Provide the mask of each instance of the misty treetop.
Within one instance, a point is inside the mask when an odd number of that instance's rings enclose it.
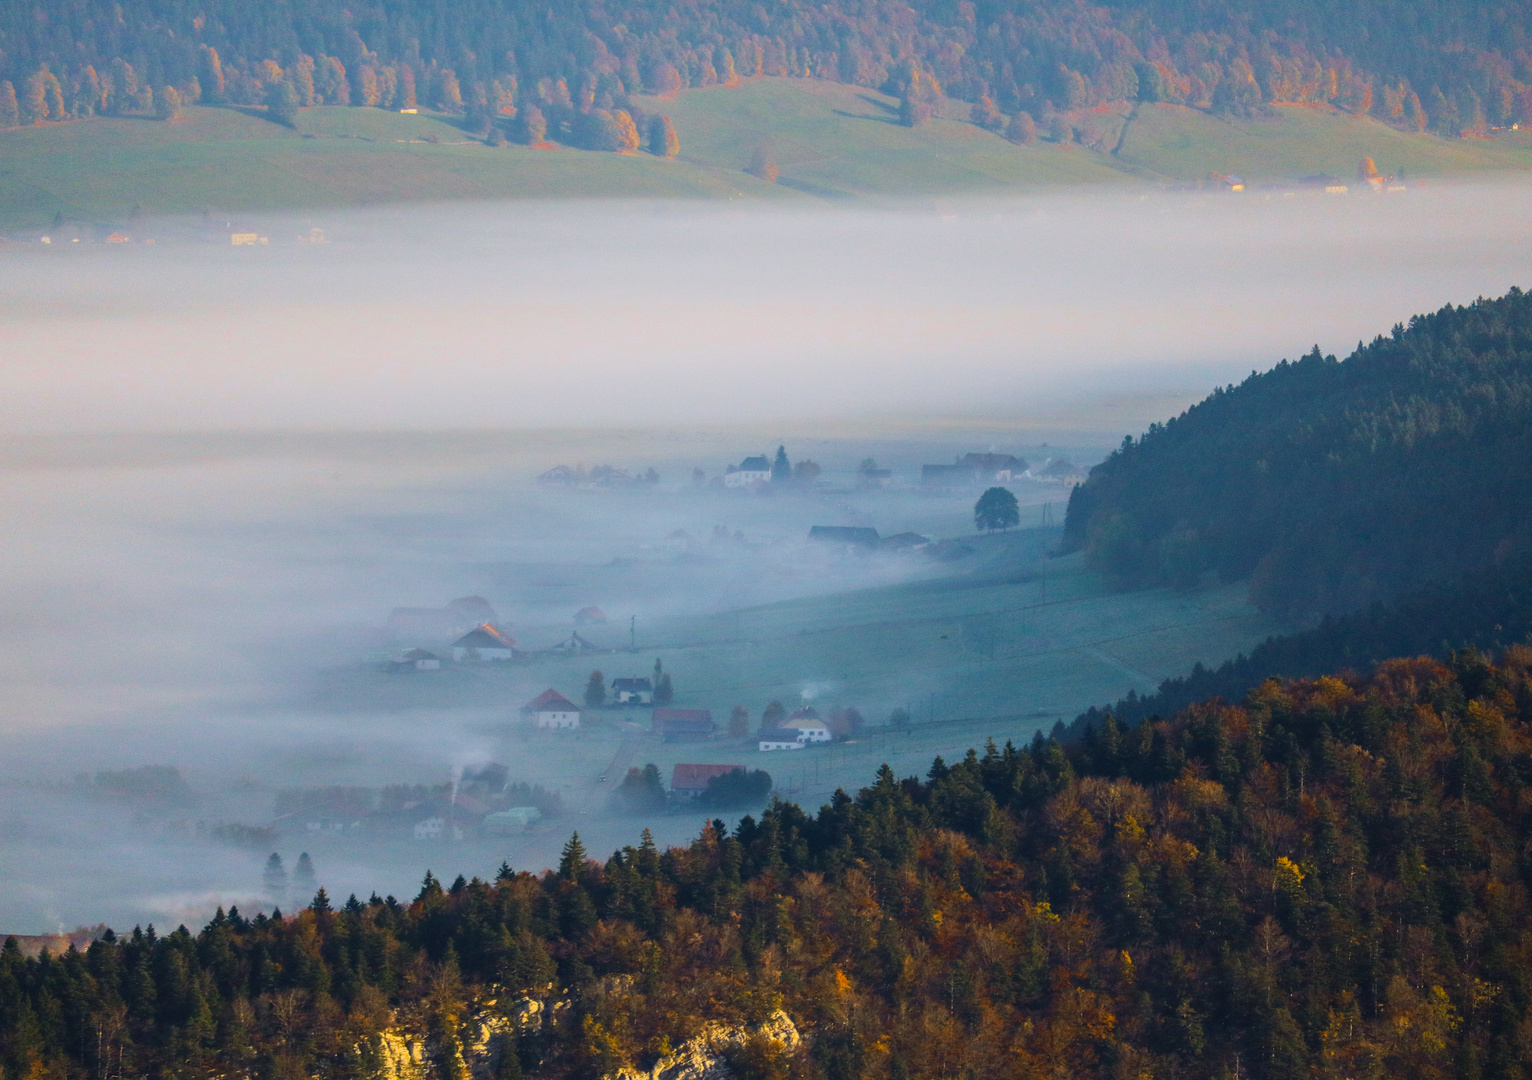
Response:
[[[903,5],[889,0],[825,5],[789,0],[765,4],[736,0],[669,6],[631,1],[551,6],[526,0],[392,0],[360,5],[328,0],[259,6],[230,0],[90,0],[47,6],[4,0],[0,13],[0,123],[55,121],[104,112],[172,116],[188,101],[264,106],[285,123],[295,108],[317,104],[437,109],[467,115],[474,134],[498,133],[492,117],[516,117],[515,134],[536,144],[547,131],[611,148],[633,148],[644,135],[657,156],[674,156],[679,145],[672,126],[634,111],[629,95],[732,84],[765,74],[839,80],[899,95],[909,123],[918,123],[944,94],[975,103],[974,120],[1022,143],[1035,138],[1033,119],[1123,100],[1178,102],[1244,116],[1275,103],[1325,103],[1411,129],[1431,128],[1451,137],[1532,119],[1528,0],[1486,8],[1456,0],[1380,0],[1366,5],[1313,0],[1277,5],[1248,0],[1225,4],[1124,0],[1092,7],[1056,1]]]
[[[761,1044],[730,1060],[739,1078],[1072,1077],[1526,1077],[1532,1024],[1532,861],[1532,650],[1515,647],[1494,664],[1477,653],[1385,663],[1369,674],[1260,685],[1239,704],[1204,703],[1128,732],[1109,719],[1070,748],[1044,739],[933,763],[925,779],[899,779],[886,767],[855,797],[840,792],[814,815],[780,801],[731,830],[715,820],[689,846],[660,850],[649,836],[597,863],[573,836],[556,870],[441,883],[428,873],[414,900],[352,898],[337,908],[322,890],[296,915],[220,913],[199,932],[138,929],[62,955],[26,960],[11,941],[0,954],[0,1065],[8,1080],[84,1080],[97,1075],[357,1078],[378,1076],[388,1029],[426,1040],[425,1076],[463,1077],[459,1021],[470,1014],[524,1015],[528,998],[548,1005],[518,1029],[495,1075],[593,1078],[649,1065],[714,1022],[747,1023],[784,1008],[807,1038],[801,1053]]]
[[[1347,611],[1532,553],[1532,316],[1532,297],[1515,288],[1506,296],[1418,316],[1358,349],[1343,363],[1318,351],[1216,392],[1181,416],[1125,442],[1071,494],[1064,544],[1125,583],[1191,584],[1209,570],[1226,580],[1250,579],[1252,599],[1264,609],[1299,619]]]

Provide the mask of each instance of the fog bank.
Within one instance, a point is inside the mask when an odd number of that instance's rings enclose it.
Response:
[[[860,416],[1002,415],[1100,394],[1170,391],[1193,395],[1318,344],[1339,353],[1413,313],[1526,283],[1532,204],[1525,184],[1427,187],[1396,195],[1066,196],[853,209],[784,210],[662,204],[509,204],[387,210],[255,223],[273,245],[250,249],[176,241],[184,222],[147,225],[159,244],[13,246],[0,253],[0,313],[10,391],[0,403],[0,424],[8,431],[194,430],[239,428],[420,429],[764,422]],[[305,246],[293,241],[315,223],[332,242]]]

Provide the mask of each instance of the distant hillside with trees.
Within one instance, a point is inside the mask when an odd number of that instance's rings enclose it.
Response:
[[[499,117],[525,141],[540,142],[542,131],[610,149],[632,149],[646,133],[656,154],[671,153],[675,136],[634,110],[628,95],[733,84],[742,78],[791,75],[879,88],[901,97],[904,122],[920,123],[943,94],[974,103],[974,120],[1023,142],[1035,137],[1036,121],[1114,101],[1167,101],[1247,117],[1274,103],[1328,104],[1412,130],[1430,129],[1454,137],[1532,120],[1532,3],[1520,0],[1489,7],[1452,0],[1387,0],[1366,4],[1118,0],[1093,7],[1055,0],[1027,4],[876,0],[829,4],[727,0],[668,6],[621,0],[575,5],[515,0],[392,0],[254,4],[233,0],[84,0],[52,6],[0,1],[0,124],[52,122],[99,113],[156,115],[169,120],[187,103],[265,106],[280,120],[311,104],[437,109],[465,116],[471,129],[492,137]]]
[[[1358,349],[1344,363],[1316,351],[1222,390],[1136,441],[1130,437],[1071,494],[1064,545],[1125,584],[1190,585],[1211,571],[1225,580],[1249,579],[1252,600],[1264,609],[1299,621],[1354,611],[1439,583],[1525,561],[1532,548],[1532,297],[1515,288],[1504,297],[1418,316]]]
[[[297,914],[219,912],[200,931],[139,929],[31,960],[10,940],[0,952],[0,1069],[9,1080],[127,1075],[369,1078],[392,1073],[413,1039],[422,1078],[467,1080],[469,1056],[487,1077],[596,1080],[650,1067],[720,1024],[736,1031],[784,1011],[804,1037],[798,1046],[761,1036],[736,1041],[719,1067],[740,1080],[869,1080],[1148,1076],[1269,1080],[1382,1076],[1522,1080],[1532,1065],[1532,859],[1532,650],[1514,646],[1495,661],[1465,650],[1447,662],[1392,659],[1366,674],[1263,684],[1237,704],[1202,703],[1128,732],[1107,720],[1070,748],[1044,739],[933,763],[925,778],[899,778],[886,767],[855,797],[840,791],[815,814],[781,801],[730,830],[715,820],[689,846],[660,851],[649,838],[595,862],[573,836],[556,870],[441,883],[429,873],[413,900],[353,897],[338,907],[321,891]]]

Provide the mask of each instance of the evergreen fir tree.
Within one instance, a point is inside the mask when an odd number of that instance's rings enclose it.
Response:
[[[560,877],[573,882],[578,882],[585,871],[587,855],[576,830],[563,849],[558,871]]]
[[[792,478],[792,468],[786,455],[784,446],[779,445],[771,469],[771,483],[776,484],[785,484],[790,482]]]

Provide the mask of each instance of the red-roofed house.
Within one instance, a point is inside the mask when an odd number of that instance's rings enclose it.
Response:
[[[550,688],[522,707],[521,712],[539,728],[577,728],[580,722],[580,711],[578,707],[560,694]]]
[[[718,729],[709,710],[697,710],[658,708],[653,711],[652,730],[666,742],[699,741],[711,739]]]
[[[730,764],[676,764],[673,769],[671,790],[675,795],[688,798],[696,798],[705,792],[709,782],[712,778],[725,775],[731,772],[742,770],[742,766]]]

